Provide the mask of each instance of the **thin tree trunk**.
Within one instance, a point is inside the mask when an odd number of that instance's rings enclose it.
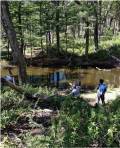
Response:
[[[112,26],[113,18],[114,17],[110,18],[110,28]]]
[[[59,30],[60,32],[59,25],[59,14],[60,16],[59,11],[59,1],[56,1],[57,8],[56,11],[56,39],[57,49],[59,53],[60,51],[60,37]]]
[[[57,77],[57,80],[56,85],[58,89],[59,86],[60,76],[59,72],[56,73]]]
[[[43,45],[42,32],[42,28],[41,30],[42,24],[42,16],[41,12],[42,6],[42,2],[41,0],[39,7],[39,19],[40,31],[40,36],[41,36],[40,40],[42,51],[43,49]]]
[[[8,47],[7,45],[8,51],[8,60],[10,60],[10,56],[9,45],[9,39],[8,42]]]
[[[51,47],[51,31],[47,31],[46,34],[46,47],[48,50],[48,47]]]
[[[52,44],[54,44],[54,31],[52,34]]]
[[[115,35],[115,19],[113,22],[113,35]]]
[[[73,38],[76,38],[75,33],[75,25],[73,25],[71,29]]]
[[[100,32],[99,37],[99,43],[100,41],[100,37],[102,33],[102,14],[101,16],[102,12],[102,1],[99,1],[99,28]]]
[[[18,7],[18,18],[19,28],[20,42],[20,49],[23,54],[24,42],[24,38],[23,40],[24,36],[23,38],[22,26],[22,22],[21,15],[21,10],[22,6],[21,8],[22,2],[20,0]]]
[[[46,45],[47,55],[48,53],[48,32],[46,32]]]
[[[85,52],[86,60],[88,60],[88,56],[89,46],[89,23],[90,22],[86,21],[86,28],[85,32],[86,44]]]
[[[32,48],[33,48],[32,43],[32,24],[29,25],[31,25],[30,28],[30,42],[31,54],[31,64],[32,62],[32,55],[33,57]]]
[[[78,38],[80,38],[80,22],[78,25]]]
[[[96,0],[95,4],[94,13],[95,11],[95,16],[96,20],[95,21],[94,33],[94,37],[95,51],[99,50],[98,49],[98,2]]]
[[[120,33],[120,20],[119,18],[118,26],[118,30]]]
[[[75,37],[73,40],[73,46],[72,51],[73,49],[73,55],[75,52]]]
[[[19,70],[19,74],[21,82],[25,82],[26,80],[26,63],[24,57],[19,48],[19,47],[16,37],[16,33],[13,26],[10,16],[9,8],[8,6],[8,2],[6,1],[2,1],[1,4],[1,18],[4,29],[9,40],[11,48],[13,52],[13,58],[14,64],[15,62],[18,66]]]
[[[65,37],[66,49],[66,53],[67,51],[67,12],[65,10]]]
[[[27,44],[24,44],[24,47],[23,52],[25,58],[26,45]]]
[[[51,47],[51,31],[48,31],[48,35],[49,47]]]

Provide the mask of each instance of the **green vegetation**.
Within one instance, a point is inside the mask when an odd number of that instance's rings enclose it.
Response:
[[[1,58],[3,62],[0,67],[3,71],[3,76],[6,76],[9,71],[9,76],[1,78],[1,105],[1,131],[2,135],[1,141],[3,147],[13,148],[16,147],[20,148],[24,147],[28,148],[55,147],[120,147],[120,97],[116,98],[119,94],[116,88],[116,96],[111,91],[112,98],[107,98],[107,100],[117,99],[104,105],[96,106],[89,105],[95,98],[90,99],[92,95],[91,93],[96,86],[99,79],[105,79],[105,82],[108,86],[119,87],[119,82],[120,78],[119,74],[120,58],[120,1],[105,1],[101,0],[83,1],[78,0],[68,1],[55,0],[49,1],[3,1],[1,3],[1,19],[2,23],[1,28],[1,35],[2,37],[0,42],[1,52]],[[69,94],[71,90],[69,89],[74,80],[77,81],[77,80],[81,81],[82,87],[82,92],[89,93],[90,98],[86,99],[86,100],[80,97],[74,98]],[[12,84],[14,75],[15,75],[15,84],[17,85]],[[66,67],[66,69],[58,69],[61,67]],[[80,68],[87,68],[85,71]],[[110,70],[106,70],[108,67]],[[111,70],[111,68],[117,68]]]
[[[52,125],[47,128],[47,133],[42,135],[37,135],[33,136],[29,130],[24,134],[19,134],[17,135],[27,147],[55,147],[77,147],[82,146],[80,147],[93,146],[117,147],[120,145],[119,141],[119,137],[120,125],[119,126],[120,118],[120,111],[119,107],[120,103],[120,98],[118,98],[114,101],[109,103],[104,106],[100,106],[95,108],[90,106],[88,103],[81,98],[73,98],[69,96],[64,96],[66,97],[61,97],[62,103],[58,96],[57,98],[61,103],[61,107],[56,118],[52,119]],[[34,129],[35,127],[41,129],[41,123],[39,125],[32,120],[32,114],[31,109],[33,103],[29,101],[25,102],[22,98],[22,96],[7,88],[2,91],[2,97],[4,97],[4,100],[2,100],[1,125],[2,129],[6,129],[11,125],[16,125],[21,115],[25,114],[30,117],[29,120],[29,126]],[[54,90],[50,91],[49,89],[45,88],[32,88],[31,86],[27,86],[26,89],[33,92],[38,92],[38,89],[42,93],[50,95],[56,91]],[[13,142],[12,144],[6,136],[6,131],[3,135],[4,146],[18,146]],[[53,101],[56,100],[53,96]],[[9,104],[12,103],[12,105]]]
[[[96,144],[98,146],[105,146],[109,147],[114,146],[114,147],[119,145],[119,135],[120,125],[119,127],[120,118],[119,120],[120,114],[119,105],[117,104],[120,104],[120,98],[119,98],[110,104],[106,104],[106,106],[98,108],[91,108],[86,102],[79,98],[75,99],[76,98],[66,98],[66,99],[63,104],[63,108],[61,109],[60,116],[59,120],[55,122],[54,127],[55,125],[53,132],[54,130],[53,136],[54,140],[53,141],[53,145],[57,145],[58,143],[58,147],[64,146],[65,147],[80,147],[78,146],[84,147]]]

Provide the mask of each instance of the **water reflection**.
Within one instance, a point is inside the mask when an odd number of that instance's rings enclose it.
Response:
[[[107,83],[109,87],[120,87],[120,69],[114,68],[116,69],[106,70],[99,70],[90,68],[88,69],[70,69],[66,68],[62,69],[54,68],[46,68],[32,67],[28,67],[27,69],[28,79],[27,77],[28,82],[32,84],[34,86],[39,86],[48,85],[46,86],[53,85],[59,87],[61,84],[66,83],[71,83],[76,80],[80,80],[82,84],[83,87],[88,88],[95,88],[98,83],[100,78],[104,79],[106,83]],[[18,73],[18,69],[13,67],[12,72],[16,77]],[[3,76],[7,75],[8,73],[9,72],[5,69],[2,69],[1,74]],[[16,78],[17,80],[17,77]]]
[[[66,81],[66,79],[65,72],[63,71],[55,71],[54,73],[50,74],[50,83],[55,85],[55,86],[59,87],[59,83],[63,80]]]

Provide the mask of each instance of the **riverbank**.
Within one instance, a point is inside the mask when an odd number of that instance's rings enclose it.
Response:
[[[120,67],[120,46],[117,42],[117,44],[112,44],[110,47],[110,45],[93,52],[92,50],[88,53],[88,57],[85,56],[84,53],[81,54],[77,52],[74,52],[74,53],[68,50],[67,52],[61,49],[62,50],[58,53],[56,48],[51,47],[50,50],[49,48],[47,53],[46,50],[47,49],[38,49],[36,54],[36,49],[33,49],[32,51],[32,55],[28,52],[26,52],[24,56],[26,60],[26,64],[27,66],[44,67],[52,67],[50,68],[63,67],[74,68],[76,67],[85,68],[85,69],[89,67],[94,68],[99,67],[97,68],[104,69],[108,69],[118,67]],[[9,60],[11,61],[7,63],[12,64],[12,57],[11,52],[10,51],[10,56]],[[2,51],[0,55],[4,55],[6,51]],[[3,60],[4,58],[5,60],[5,56],[1,56]],[[107,48],[108,47],[110,48]],[[1,64],[2,66],[2,63]]]
[[[88,54],[88,55],[87,59],[85,55],[81,55],[81,56],[76,54],[67,52],[67,53],[63,51],[56,55],[52,50],[52,56],[51,54],[47,54],[40,52],[36,57],[30,58],[26,58],[26,61],[28,65],[36,66],[49,67],[65,67],[63,66],[70,67],[77,67],[86,68],[90,67],[94,68],[96,67],[108,69],[118,67],[120,67],[120,51],[119,46],[114,46],[116,47],[112,47],[108,50],[100,50],[96,52]],[[114,51],[115,50],[117,51]]]

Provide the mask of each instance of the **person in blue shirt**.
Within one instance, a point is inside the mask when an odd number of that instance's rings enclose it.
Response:
[[[105,84],[103,79],[100,79],[99,82],[97,89],[97,103],[98,105],[101,98],[102,104],[105,104],[105,94],[107,90],[107,85]]]

